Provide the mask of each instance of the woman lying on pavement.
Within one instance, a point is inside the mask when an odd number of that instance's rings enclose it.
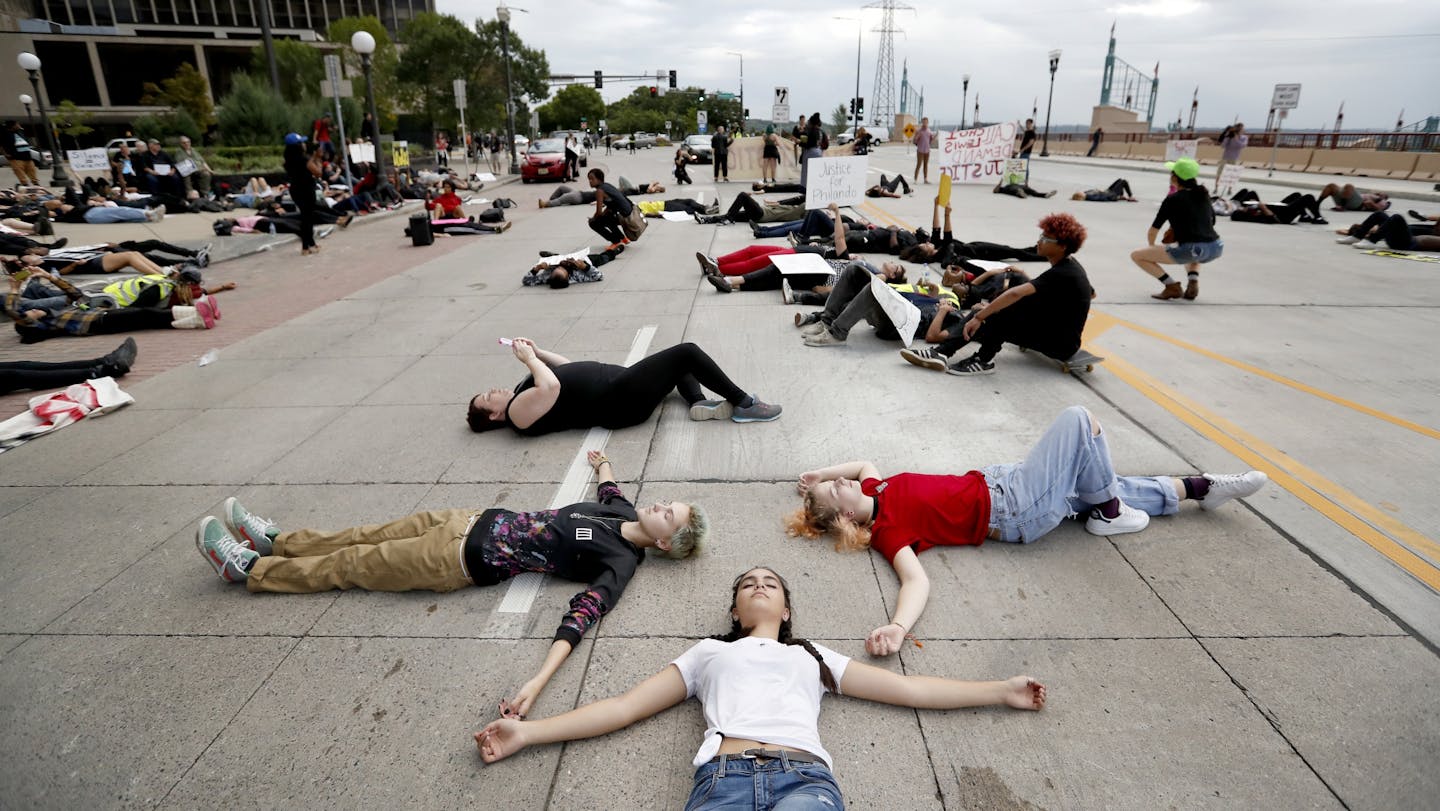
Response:
[[[989,304],[972,312],[957,331],[952,328],[936,348],[903,349],[901,357],[914,365],[961,376],[987,375],[994,372],[993,359],[1007,342],[1040,352],[1058,360],[1068,359],[1080,349],[1082,334],[1095,293],[1082,266],[1073,257],[1086,240],[1086,230],[1070,214],[1051,214],[1040,221],[1041,234],[1036,247],[1051,263],[1051,267],[1034,280],[1011,286]],[[953,362],[949,359],[972,339],[980,343],[980,349],[968,358]]]
[[[736,422],[772,421],[781,415],[781,406],[768,404],[737,387],[705,352],[693,343],[683,343],[655,353],[628,367],[591,361],[571,361],[555,353],[539,349],[529,339],[514,338],[511,350],[530,373],[514,388],[494,389],[475,395],[468,405],[467,421],[472,431],[482,432],[508,426],[523,436],[537,436],[561,430],[592,427],[623,428],[646,422],[672,390],[678,390],[689,407],[690,419],[698,421],[729,418]],[[725,399],[705,400],[701,384]]]
[[[726,225],[738,222],[767,223],[791,222],[804,218],[806,213],[804,196],[786,198],[778,201],[762,200],[742,191],[736,197],[725,213],[709,215],[697,214],[695,218],[698,224],[713,224]]]
[[[1228,213],[1232,221],[1265,224],[1289,224],[1298,221],[1303,223],[1328,224],[1322,215],[1316,197],[1296,192],[1285,196],[1280,203],[1264,203],[1256,192],[1242,188],[1229,199],[1238,206]]]
[[[595,202],[595,190],[577,190],[565,185],[560,185],[554,190],[549,198],[537,200],[538,207],[542,209],[551,207],[590,204]]]
[[[1071,199],[1077,201],[1088,201],[1109,202],[1122,201],[1133,202],[1137,201],[1129,184],[1125,179],[1121,178],[1113,182],[1105,189],[1088,189],[1074,194]]]
[[[785,290],[784,303],[823,303],[836,283],[839,274],[856,261],[851,254],[844,224],[838,214],[838,206],[833,203],[829,207],[832,213],[834,249],[804,248],[781,248],[777,246],[751,246],[724,257],[712,258],[697,252],[696,256],[706,280],[720,292],[727,293],[737,290],[756,291]],[[776,255],[792,254],[800,251],[820,253],[830,269],[827,273],[783,274],[770,258]],[[890,283],[904,283],[904,268],[895,263],[888,263],[880,271],[867,264],[862,265],[869,273],[882,273]],[[748,272],[742,269],[737,276],[735,270],[763,263]]]
[[[662,201],[635,201],[645,217],[660,218],[663,212],[684,212],[693,216],[714,215],[719,213],[719,205],[718,200],[708,206],[692,198],[674,198]]]
[[[196,306],[96,308],[82,306],[89,298],[62,277],[55,275],[49,280],[70,302],[69,306],[51,311],[25,306],[20,296],[22,280],[13,274],[9,274],[9,289],[0,305],[0,310],[15,322],[15,329],[22,343],[35,343],[54,337],[72,335],[111,334],[146,329],[206,329],[214,327],[213,301],[207,298],[196,302]]]
[[[1064,410],[1021,462],[992,465],[960,475],[897,474],[883,479],[872,462],[858,461],[802,473],[798,486],[804,502],[801,509],[786,519],[788,534],[815,539],[829,532],[838,551],[874,548],[890,562],[901,582],[892,622],[873,630],[866,639],[866,650],[877,657],[896,653],[920,617],[928,599],[929,581],[917,555],[935,546],[979,545],[988,540],[1030,544],[1047,534],[1069,516],[1086,515],[1085,530],[1101,537],[1145,530],[1151,516],[1177,514],[1182,500],[1197,500],[1202,509],[1213,510],[1234,499],[1253,495],[1269,480],[1260,470],[1239,474],[1174,477],[1117,477],[1100,424],[1084,407],[1073,406]]]
[[[128,373],[136,357],[137,347],[133,338],[128,338],[112,352],[98,358],[56,362],[20,361],[0,362],[0,394],[24,390],[34,390],[39,391],[64,388],[74,384],[101,377],[121,377]]]
[[[999,261],[1010,259],[1021,261],[1044,261],[1044,257],[1031,248],[1020,248],[985,242],[961,242],[954,238],[951,223],[952,208],[948,206],[944,207],[943,233],[941,229],[941,208],[938,197],[934,201],[931,231],[927,234],[922,232],[918,243],[901,251],[898,255],[901,260],[922,263],[933,263],[945,266],[957,264],[961,259]]]
[[[694,696],[701,702],[707,728],[695,758],[693,788],[684,807],[687,811],[724,808],[841,809],[845,803],[831,770],[832,761],[817,732],[822,695],[828,693],[906,707],[933,709],[997,706],[1039,711],[1046,703],[1046,687],[1032,677],[1018,675],[1002,681],[968,682],[936,677],[899,674],[861,662],[792,635],[794,612],[789,584],[770,568],[754,568],[740,575],[733,583],[729,633],[703,640],[628,692],[546,719],[527,721],[500,718],[474,735],[482,760],[492,764],[533,745],[588,738],[608,734],[655,715]]]
[[[1372,249],[1382,240],[1392,250],[1440,251],[1440,222],[1409,223],[1399,215],[1388,215],[1383,212],[1374,212],[1363,222],[1336,232],[1343,235],[1337,242],[1365,250]]]
[[[673,559],[690,558],[703,544],[709,529],[706,513],[698,506],[668,501],[637,509],[622,493],[607,457],[593,450],[588,457],[599,481],[596,500],[541,511],[454,509],[423,512],[390,522],[329,532],[310,529],[283,531],[276,523],[247,511],[233,496],[224,503],[224,521],[208,515],[199,525],[196,541],[201,554],[225,582],[243,582],[250,592],[310,593],[353,588],[393,592],[415,590],[447,592],[471,585],[492,586],[524,572],[539,572],[590,585],[571,599],[540,671],[500,708],[505,715],[523,718],[545,686],[589,628],[616,605],[648,550]]]

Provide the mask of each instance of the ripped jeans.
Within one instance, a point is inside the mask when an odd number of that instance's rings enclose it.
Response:
[[[696,769],[693,789],[684,807],[685,811],[704,811],[724,809],[766,809],[770,811],[843,811],[844,805],[840,790],[830,770],[822,763],[795,763],[779,760],[760,761],[730,756],[718,756]]]
[[[1074,405],[1061,413],[1022,462],[988,466],[981,470],[991,490],[991,527],[1002,541],[1031,543],[1055,528],[1063,520],[1116,497],[1129,506],[1153,516],[1178,513],[1179,498],[1169,477],[1116,477],[1103,431],[1099,436],[1092,435],[1088,410]]]

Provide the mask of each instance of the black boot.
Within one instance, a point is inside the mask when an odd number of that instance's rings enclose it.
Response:
[[[121,377],[128,373],[132,367],[137,355],[137,345],[131,336],[125,340],[120,346],[102,358],[98,367],[102,372],[101,376]]]

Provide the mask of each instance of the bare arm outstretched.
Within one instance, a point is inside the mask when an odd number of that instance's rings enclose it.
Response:
[[[840,685],[842,694],[872,701],[922,709],[952,709],[982,706],[1003,705],[1018,709],[1041,710],[1046,704],[1046,687],[1032,677],[1020,675],[1001,681],[973,682],[918,675],[908,676],[853,661],[846,668]]]

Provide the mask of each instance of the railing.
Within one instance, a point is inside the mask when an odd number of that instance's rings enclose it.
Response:
[[[1440,152],[1440,132],[1365,132],[1343,131],[1338,133],[1314,132],[1287,132],[1282,130],[1278,137],[1278,147],[1285,148],[1342,149],[1364,149],[1409,152]],[[1103,143],[1164,143],[1171,140],[1205,138],[1218,142],[1220,130],[1198,130],[1194,132],[1159,132],[1120,134],[1105,134]],[[1248,146],[1253,147],[1269,147],[1275,145],[1276,136],[1275,132],[1249,132]],[[1072,142],[1090,142],[1090,133],[1075,132],[1058,133],[1051,132],[1049,141]]]

